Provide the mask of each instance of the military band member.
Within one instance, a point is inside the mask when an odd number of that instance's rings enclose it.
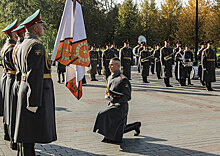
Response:
[[[160,43],[157,44],[157,48],[154,52],[154,55],[156,67],[157,78],[159,79],[163,79],[161,77],[161,68],[160,55],[160,51],[161,47]]]
[[[15,79],[15,75],[16,71],[15,70],[14,63],[12,62],[13,50],[17,40],[17,36],[15,32],[11,32],[16,28],[17,28],[17,20],[14,21],[14,22],[9,25],[3,30],[1,31],[4,32],[6,34],[7,38],[6,42],[3,47],[1,53],[2,62],[3,70],[3,74],[1,80],[2,101],[3,107],[3,114],[4,134],[4,140],[7,140],[11,142],[11,147],[16,150],[16,145],[14,148],[13,145],[13,140],[10,131],[10,119],[12,116],[11,112],[10,111],[12,104],[12,97],[11,99],[12,91],[12,87]]]
[[[206,41],[205,43],[204,41],[200,43],[201,47],[201,48],[197,53],[198,67],[198,75],[200,79],[201,84],[204,86],[205,86],[205,84],[203,80],[202,79],[202,69],[201,58],[203,51],[206,47]]]
[[[163,48],[161,48],[161,54],[160,52],[161,60],[162,68],[163,72],[164,80],[166,87],[172,87],[174,86],[170,85],[170,79],[172,76],[172,66],[174,63],[174,59],[173,50],[170,46],[169,44],[169,40],[165,40],[164,43],[165,44]]]
[[[99,55],[97,51],[96,52],[96,48],[94,44],[93,46],[92,44],[91,49],[89,52],[90,56],[91,63],[90,61],[91,66],[91,70],[90,73],[91,77],[91,81],[99,81],[95,78],[97,77],[95,76],[97,72],[97,67],[99,58],[98,54]]]
[[[109,44],[106,45],[106,49],[103,53],[103,64],[105,71],[105,77],[106,81],[107,79],[111,74],[109,69],[109,65],[110,59],[115,57],[115,55],[113,51],[111,49],[111,45]]]
[[[143,44],[143,49],[140,53],[141,70],[141,75],[144,83],[151,83],[147,80],[147,76],[149,76],[150,62],[151,57],[149,56],[151,56],[150,53],[147,48],[147,47],[146,43],[144,46]]]
[[[117,48],[116,47],[115,42],[112,42],[111,47],[111,49],[114,53],[115,57],[118,57],[119,59],[119,52]]]
[[[176,53],[175,58],[176,65],[177,71],[176,79],[178,80],[181,86],[186,86],[186,71],[184,67],[185,57],[184,45],[183,47],[182,44],[179,48],[179,51]]]
[[[101,75],[102,75],[101,70],[102,72],[102,57],[103,53],[100,46],[99,45],[97,52],[98,50],[98,59],[99,57],[98,64],[98,68],[97,66],[98,74]]]
[[[217,59],[215,50],[212,48],[212,44],[215,42],[213,40],[209,40],[207,43],[207,48],[205,49],[204,50],[202,54],[202,59],[201,59],[203,71],[202,72],[202,79],[205,83],[208,91],[213,91],[211,84],[211,82],[215,82],[216,80],[215,70],[217,66]]]
[[[141,123],[137,122],[130,124],[127,125],[128,105],[128,101],[130,101],[131,97],[131,85],[127,77],[123,75],[122,75],[120,71],[120,61],[118,58],[114,58],[110,60],[109,67],[112,74],[111,75],[108,79],[107,82],[107,87],[106,94],[105,98],[109,101],[107,109],[98,113],[94,127],[93,132],[97,132],[103,135],[104,135],[104,140],[103,138],[102,142],[113,143],[121,143],[123,138],[123,134],[133,130],[135,130],[135,136],[139,135]]]
[[[180,50],[180,46],[182,46],[182,42],[181,41],[177,41],[176,44],[176,48],[175,48],[173,53],[175,53],[172,55],[176,56],[176,55],[179,51]],[[174,68],[175,76],[176,80],[179,81],[178,76],[178,65],[177,67],[178,62],[176,60],[175,63],[175,70]]]
[[[34,14],[29,17],[21,24],[25,26],[27,32],[25,33],[25,37],[17,53],[21,53],[21,67],[22,77],[20,87],[18,93],[18,98],[16,118],[15,132],[14,137],[15,142],[22,143],[23,149],[23,154],[26,156],[35,156],[35,151],[34,147],[35,143],[50,143],[57,140],[55,118],[55,101],[54,96],[53,83],[51,77],[51,64],[48,58],[44,47],[39,38],[44,34],[43,22],[40,16],[40,10],[37,10]]]
[[[186,77],[188,80],[188,85],[193,85],[191,82],[191,78],[190,76],[192,71],[193,65],[193,59],[194,61],[193,57],[193,53],[190,49],[188,45],[185,46],[185,50],[184,53],[185,51],[184,60],[184,69],[186,72]]]
[[[153,57],[154,53],[154,49],[152,46],[150,51],[149,51],[151,56],[152,56],[150,59],[150,63],[151,73],[154,74],[155,74],[154,69],[155,71],[155,58]]]
[[[137,65],[138,69],[138,73],[140,73],[141,67],[140,57],[140,53],[143,49],[143,48],[146,43],[145,42],[141,42],[140,47],[138,49],[138,54],[137,54],[139,57],[138,64]]]
[[[133,61],[133,55],[132,50],[129,46],[129,41],[127,40],[125,41],[124,42],[124,47],[120,49],[119,56],[120,61],[121,59],[121,64],[123,68],[123,73],[130,81],[131,79],[131,67],[133,64],[132,65]]]
[[[135,57],[135,65],[138,65],[139,58],[138,49],[140,48],[140,44],[138,42],[137,47],[136,45],[133,49],[133,54]]]

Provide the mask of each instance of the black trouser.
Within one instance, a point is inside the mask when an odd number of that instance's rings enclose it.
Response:
[[[86,80],[85,75],[82,80],[82,84],[86,84],[87,83]]]
[[[186,79],[184,78],[185,79],[180,79],[179,81],[181,86],[186,86]]]
[[[62,74],[62,82],[64,82],[64,73],[63,72],[59,72],[58,75],[58,81],[61,82],[60,79],[60,74]]]
[[[164,78],[164,82],[166,86],[169,86],[170,85],[169,78]]]
[[[124,133],[130,132],[130,131],[139,129],[141,125],[141,123],[140,122],[136,122],[131,124],[126,125],[125,130],[124,128]]]
[[[19,143],[19,147],[17,152],[17,156],[35,156],[35,149],[34,148],[35,144],[33,143]]]
[[[212,90],[211,83],[212,82],[206,82],[206,87],[208,90]]]
[[[142,76],[143,80],[143,82],[149,82],[147,80],[147,76]]]
[[[153,64],[155,63],[151,64],[151,73],[154,74],[154,72],[155,64]]]

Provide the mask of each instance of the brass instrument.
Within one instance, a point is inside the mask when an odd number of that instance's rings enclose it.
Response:
[[[146,43],[146,38],[142,35],[141,34],[138,38],[138,43],[142,43],[142,42]]]
[[[151,60],[148,59],[153,58],[154,58],[153,54],[145,58],[141,59],[141,62],[146,62]]]
[[[172,57],[172,56],[175,52],[172,53],[164,57],[164,60],[167,61],[173,58]]]

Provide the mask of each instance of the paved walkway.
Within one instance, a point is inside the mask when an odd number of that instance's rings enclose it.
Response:
[[[87,85],[83,87],[83,98],[79,101],[73,96],[63,84],[57,84],[57,76],[55,72],[53,74],[56,98],[56,116],[58,140],[50,144],[43,145],[37,144],[36,146],[37,154],[45,156],[53,155],[68,156],[108,155],[113,156],[125,155],[126,156],[134,155],[165,156],[181,156],[185,155],[190,156],[215,156],[220,155],[220,69],[217,70],[217,82],[212,84],[215,91],[209,92],[199,84],[199,80],[193,80],[193,86],[181,87],[173,78],[171,84],[175,86],[172,88],[165,88],[162,80],[157,80],[155,74],[149,77],[150,84],[146,84],[142,83],[141,78],[136,71],[132,71],[132,98],[129,111],[128,122],[142,121],[141,135],[135,138],[132,132],[124,135],[123,143],[119,145],[103,143],[101,141],[103,137],[100,135],[92,132],[96,115],[101,110],[106,108],[107,102],[104,98],[105,88],[105,81],[102,76],[98,76],[99,82],[90,82],[87,74]],[[2,140],[2,124],[0,125],[0,155],[10,156],[16,154],[9,149],[7,144]]]

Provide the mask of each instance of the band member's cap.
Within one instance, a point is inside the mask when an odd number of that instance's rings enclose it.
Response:
[[[129,44],[129,41],[128,40],[124,40],[123,44],[124,43]]]
[[[164,41],[169,42],[171,41],[168,39],[164,39]]]
[[[35,13],[28,17],[21,25],[24,25],[26,29],[27,28],[30,27],[37,23],[43,23],[45,22],[41,19],[40,14],[40,9],[38,9]]]
[[[206,45],[206,43],[207,42],[203,41],[199,44],[202,45]]]
[[[19,25],[17,28],[12,31],[12,32],[16,32],[17,34],[20,33],[27,31],[26,30],[24,26],[25,25]]]
[[[10,24],[4,29],[1,31],[4,32],[6,34],[11,33],[9,32],[13,32],[11,31],[18,27],[17,22],[18,24],[18,20],[17,19],[12,23]]]

